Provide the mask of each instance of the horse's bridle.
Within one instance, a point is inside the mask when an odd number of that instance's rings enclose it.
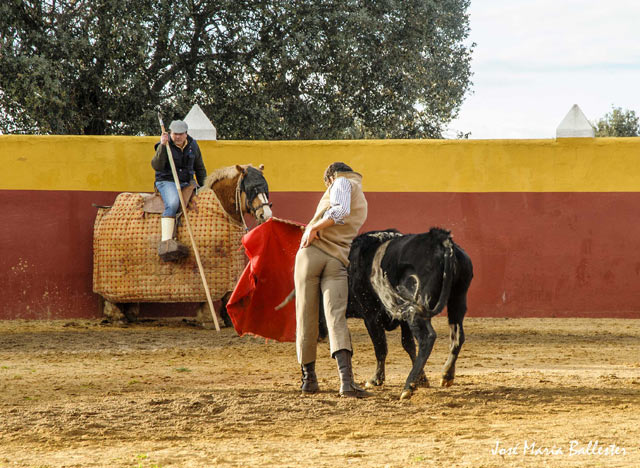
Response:
[[[246,174],[241,174],[239,178],[236,187],[236,208],[238,211],[242,220],[244,227],[248,232],[248,228],[246,224],[242,215],[241,202],[242,187],[242,182]],[[245,211],[251,214],[255,219],[257,210],[266,206],[272,207],[272,203],[267,201],[267,202],[262,203],[256,207],[251,206],[249,198],[245,191]]]
[[[247,211],[255,217],[255,213],[261,208],[265,206],[272,207],[273,203],[267,201],[267,202],[262,203],[255,207],[251,206],[249,203],[248,197],[246,197],[246,205]],[[258,196],[260,195],[259,193]]]

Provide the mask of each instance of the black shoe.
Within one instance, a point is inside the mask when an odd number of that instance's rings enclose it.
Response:
[[[301,390],[303,394],[314,394],[319,391],[319,387],[315,370],[315,361],[301,366],[302,376],[302,381]]]
[[[372,396],[373,394],[364,390],[355,383],[352,371],[351,357],[352,355],[350,351],[345,348],[334,353],[334,356],[336,360],[341,381],[340,392],[339,391],[341,397],[352,398],[364,398]]]
[[[351,389],[345,390],[340,390],[340,396],[346,398],[365,398],[373,396],[373,393],[367,391],[362,388],[353,382],[351,384]]]

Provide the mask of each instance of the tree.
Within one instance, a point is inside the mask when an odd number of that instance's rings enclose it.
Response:
[[[612,111],[599,120],[596,125],[596,137],[631,137],[640,136],[640,120],[632,110],[625,110],[618,108],[612,106]]]
[[[161,107],[167,120],[184,116],[195,102],[201,106],[225,138],[250,139],[301,139],[441,137],[443,129],[455,117],[471,84],[470,60],[473,46],[464,45],[469,32],[467,9],[469,0],[138,0],[6,0],[0,7],[0,132],[76,134],[158,134],[156,109]]]

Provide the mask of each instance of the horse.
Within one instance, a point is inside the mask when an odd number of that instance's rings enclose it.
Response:
[[[211,320],[206,303],[206,295],[191,248],[186,258],[173,262],[164,262],[158,256],[156,247],[160,238],[160,215],[162,207],[148,208],[154,195],[137,193],[120,193],[111,207],[99,207],[94,226],[93,246],[94,250],[93,291],[103,298],[103,314],[110,321],[137,321],[141,302],[159,302],[163,303],[192,302],[201,303],[197,315],[199,321],[204,322]],[[272,217],[267,180],[263,176],[264,166],[236,165],[214,170],[207,178],[205,184],[190,198],[185,200],[189,220],[213,301],[229,297],[246,264],[246,258],[242,249],[241,239],[248,229],[244,217],[248,212],[259,225]],[[180,224],[177,228],[177,238],[190,247],[191,243],[185,226]]]
[[[272,217],[271,205],[269,201],[269,192],[267,182],[263,175],[264,165],[255,168],[250,165],[237,165],[217,169],[208,176],[201,190],[209,189],[214,191],[223,208],[234,220],[244,223],[243,213],[250,213],[256,220],[259,225]]]

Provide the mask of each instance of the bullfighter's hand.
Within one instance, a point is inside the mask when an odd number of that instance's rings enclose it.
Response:
[[[169,137],[168,133],[164,132],[165,133],[162,133],[160,142],[161,142],[162,145],[166,145],[169,141]]]
[[[308,247],[317,236],[317,230],[312,228],[311,229],[307,229],[304,233],[301,240],[301,248],[305,248]]]

